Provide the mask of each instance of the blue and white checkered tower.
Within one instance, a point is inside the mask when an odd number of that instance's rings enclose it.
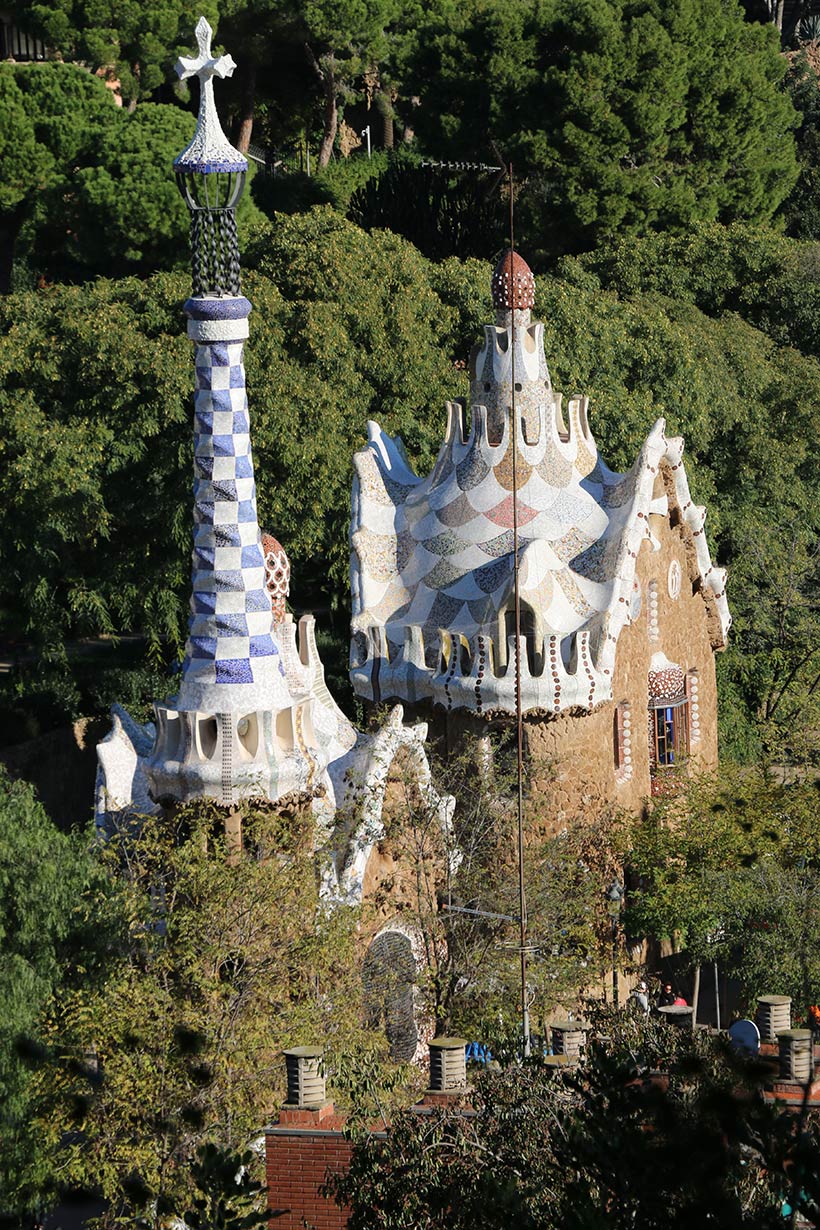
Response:
[[[228,805],[247,795],[279,798],[284,794],[309,789],[320,766],[313,744],[310,697],[285,670],[281,649],[275,638],[258,521],[243,355],[251,304],[241,295],[235,209],[243,188],[248,163],[225,137],[213,102],[213,77],[231,76],[236,64],[230,56],[211,57],[211,28],[203,16],[196,27],[199,57],[177,61],[180,77],[199,76],[201,93],[198,123],[192,142],[174,163],[178,183],[191,212],[193,295],[185,304],[189,336],[196,346],[193,579],[189,630],[179,695],[166,705],[157,705],[157,740],[145,768],[156,801],[213,797]]]

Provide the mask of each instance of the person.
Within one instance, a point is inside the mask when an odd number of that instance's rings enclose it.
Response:
[[[673,990],[671,981],[665,981],[662,985],[662,989],[658,1001],[658,1007],[664,1007],[674,1005],[677,998]]]
[[[637,985],[630,993],[628,1006],[634,1011],[640,1011],[644,1016],[648,1015],[649,1009],[648,988],[645,981],[641,980]]]
[[[820,1035],[820,1006],[814,1004],[808,1007],[808,1027],[812,1030],[813,1040],[815,1043]]]

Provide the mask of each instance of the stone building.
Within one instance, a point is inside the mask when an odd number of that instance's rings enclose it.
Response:
[[[184,306],[188,335],[194,345],[194,459],[192,587],[188,636],[177,695],[155,703],[156,721],[140,726],[119,706],[114,706],[112,730],[98,746],[97,822],[103,832],[128,817],[199,798],[212,798],[225,807],[226,827],[236,824],[237,806],[243,798],[263,798],[282,808],[310,808],[326,897],[358,902],[369,859],[383,832],[382,812],[391,769],[399,756],[443,827],[448,825],[453,802],[435,794],[424,749],[425,727],[404,725],[398,705],[374,733],[358,732],[337,706],[326,685],[311,614],[295,622],[287,607],[291,566],[281,545],[259,528],[243,351],[252,304],[241,294],[235,212],[248,164],[223,134],[213,98],[213,79],[231,75],[235,66],[231,56],[211,57],[211,28],[203,17],[196,28],[199,56],[178,61],[179,75],[200,77],[200,110],[195,136],[173,165],[191,214],[193,293]]]
[[[496,318],[470,357],[470,399],[448,403],[445,437],[431,474],[420,478],[411,469],[401,443],[370,422],[368,446],[356,454],[352,520],[352,592],[351,677],[357,694],[370,702],[402,701],[418,714],[431,714],[452,747],[464,730],[509,732],[516,709],[513,543],[519,534],[520,676],[529,795],[550,802],[548,828],[555,828],[591,795],[635,811],[686,761],[707,769],[717,760],[715,653],[724,647],[731,620],[725,594],[725,572],[713,565],[704,531],[705,509],[693,504],[682,459],[683,439],[666,437],[664,419],[655,422],[628,474],[613,474],[599,455],[588,421],[588,398],[554,392],[543,348],[543,324],[530,319],[536,283],[521,256],[507,252],[491,279]],[[510,423],[513,385],[517,422]]]

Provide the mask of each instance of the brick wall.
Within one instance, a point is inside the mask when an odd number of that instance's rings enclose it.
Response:
[[[353,1146],[342,1135],[344,1118],[335,1113],[332,1102],[315,1110],[282,1108],[278,1122],[266,1130],[266,1167],[269,1207],[272,1211],[271,1230],[303,1230],[306,1225],[314,1230],[340,1230],[347,1225],[348,1216],[346,1211],[337,1207],[334,1201],[318,1194],[328,1172],[346,1169],[350,1161]]]

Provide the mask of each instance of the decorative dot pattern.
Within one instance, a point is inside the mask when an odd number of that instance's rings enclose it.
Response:
[[[271,598],[271,608],[275,625],[283,622],[287,609],[286,600],[289,594],[291,567],[287,554],[277,539],[268,533],[263,533],[261,539],[266,577],[266,588]]]
[[[670,701],[678,699],[685,693],[685,678],[683,670],[677,665],[671,663],[669,666],[657,671],[650,671],[648,677],[649,696],[653,700],[663,700]]]
[[[535,279],[529,266],[519,254],[508,250],[501,258],[492,276],[491,288],[494,306],[498,311],[527,310],[533,308],[535,293]]]

